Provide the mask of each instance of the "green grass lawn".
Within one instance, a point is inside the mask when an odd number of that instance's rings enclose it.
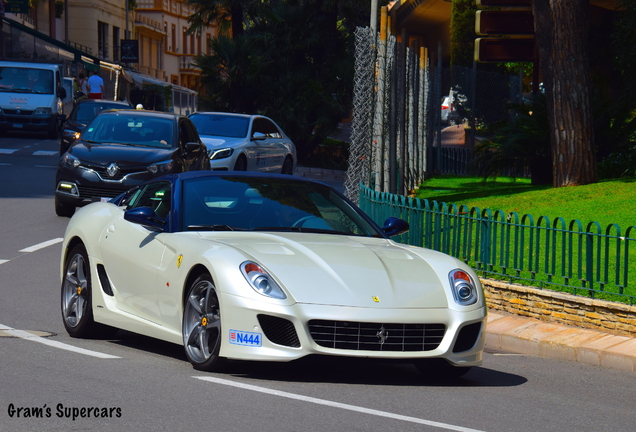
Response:
[[[557,217],[563,217],[567,223],[575,218],[586,226],[589,222],[596,221],[604,228],[611,224],[618,224],[624,232],[629,226],[636,226],[636,178],[603,181],[595,184],[582,186],[555,188],[548,186],[533,186],[528,179],[500,178],[484,182],[482,177],[440,176],[423,182],[416,194],[416,198],[476,207],[482,210],[487,208],[493,211],[500,210],[506,213],[515,212],[520,216],[530,213],[536,221],[540,216],[546,216],[552,220]]]
[[[604,181],[592,185],[557,188],[546,186],[534,186],[526,179],[499,178],[485,182],[480,177],[440,176],[424,182],[416,192],[417,198],[460,206],[491,210],[494,216],[496,211],[503,212],[495,219],[503,222],[510,213],[516,213],[521,221],[524,215],[531,215],[534,223],[543,227],[564,227],[567,231],[572,220],[578,220],[582,225],[578,232],[575,224],[573,230],[580,233],[585,233],[590,222],[597,222],[599,226],[591,225],[591,233],[605,234],[607,227],[615,223],[620,229],[613,228],[607,233],[615,237],[608,240],[595,239],[593,248],[587,248],[585,235],[574,234],[569,237],[562,237],[560,231],[554,231],[548,240],[546,229],[538,230],[539,234],[531,234],[529,230],[524,233],[523,249],[526,254],[534,249],[538,267],[527,262],[516,271],[506,270],[505,275],[517,274],[518,278],[529,280],[531,284],[568,284],[564,275],[563,266],[572,265],[573,273],[570,282],[574,280],[584,281],[593,280],[593,288],[603,292],[597,292],[597,297],[623,301],[610,294],[621,289],[625,267],[630,277],[622,293],[636,299],[636,254],[630,253],[626,260],[624,245],[617,239],[624,236],[628,228],[636,225],[636,179],[624,179]],[[504,275],[498,274],[500,262],[496,259],[489,275],[506,279]],[[499,254],[511,254],[510,249],[503,252],[502,247],[515,247],[506,242],[496,245]],[[546,276],[544,266],[556,265],[554,278]],[[539,241],[535,235],[540,236],[540,247],[529,247],[530,241]],[[553,225],[554,220],[560,216],[566,224]],[[544,221],[538,223],[541,216],[547,217],[551,223]],[[629,238],[636,238],[636,231],[631,231]],[[585,269],[593,269],[593,275],[588,275]],[[528,219],[520,224],[527,227]],[[567,292],[573,292],[568,288],[563,288]],[[588,253],[580,255],[581,250]],[[469,264],[476,264],[469,259]],[[616,248],[622,244],[620,251]]]

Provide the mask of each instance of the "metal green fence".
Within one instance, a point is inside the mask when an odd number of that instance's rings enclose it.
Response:
[[[517,213],[507,213],[418,199],[374,191],[361,184],[359,206],[380,226],[386,218],[393,216],[402,218],[411,224],[409,232],[395,238],[399,242],[411,245],[425,247],[452,255],[468,263],[481,275],[491,278],[601,299],[636,305],[636,283],[629,284],[629,275],[636,273],[636,254],[629,255],[636,239],[636,226],[631,226],[623,233],[618,225],[612,224],[603,229],[598,222],[591,222],[584,226],[579,220],[567,221],[561,217],[551,220],[545,216],[535,217],[527,214],[520,217]]]

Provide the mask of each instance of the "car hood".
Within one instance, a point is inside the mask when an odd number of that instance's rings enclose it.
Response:
[[[248,258],[264,266],[291,294],[296,301],[302,303],[360,307],[397,308],[443,308],[448,306],[446,292],[440,279],[432,264],[446,261],[444,268],[448,268],[451,258],[437,252],[405,247],[385,239],[330,235],[287,233],[278,235],[264,233],[244,238],[234,238],[222,242],[238,249]]]
[[[219,137],[211,136],[207,136],[201,135],[200,137],[201,139],[208,149],[215,149],[225,147],[235,147],[245,142],[246,138]]]
[[[78,142],[69,149],[69,153],[76,157],[83,162],[88,162],[96,164],[105,164],[116,161],[121,166],[132,165],[137,166],[142,165],[146,165],[171,159],[174,149],[166,149],[150,147],[142,147],[117,144],[93,144],[82,142]]]

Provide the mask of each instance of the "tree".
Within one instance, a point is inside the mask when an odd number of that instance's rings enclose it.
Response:
[[[473,168],[476,172],[488,178],[504,175],[521,177],[529,172],[532,185],[552,184],[552,170],[549,127],[544,94],[538,94],[535,98],[533,105],[519,104],[510,106],[516,113],[512,120],[499,122],[489,126],[486,134],[492,136],[488,139],[482,139],[476,144],[475,149],[476,156]]]
[[[210,47],[212,54],[199,57],[197,62],[202,70],[202,104],[209,109],[248,113],[260,113],[275,119],[296,144],[299,159],[303,160],[327,137],[335,132],[338,124],[347,115],[350,103],[353,83],[353,58],[349,50],[351,41],[339,18],[337,2],[322,0],[288,1],[274,0],[268,2],[268,8],[262,10],[258,18],[250,21],[242,37],[233,39],[222,35],[213,39]]]
[[[259,2],[254,0],[186,0],[186,3],[194,6],[194,13],[187,19],[190,24],[189,31],[193,32],[211,23],[215,24],[223,35],[230,35],[234,38],[240,38],[244,32],[244,28],[245,14],[246,10],[255,12],[259,6]],[[228,22],[231,26],[228,28]]]
[[[554,187],[589,184],[597,181],[592,111],[590,93],[590,79],[587,38],[588,24],[587,20],[588,0],[532,0],[535,25],[535,38],[539,55],[541,69],[546,90],[548,116],[550,124]]]

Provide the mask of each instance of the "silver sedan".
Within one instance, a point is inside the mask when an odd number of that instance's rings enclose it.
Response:
[[[294,167],[296,162],[296,150],[294,144],[274,121],[261,115],[254,115],[218,112],[197,112],[190,116],[202,140],[208,148],[212,170],[255,171],[274,173],[293,174]]]

